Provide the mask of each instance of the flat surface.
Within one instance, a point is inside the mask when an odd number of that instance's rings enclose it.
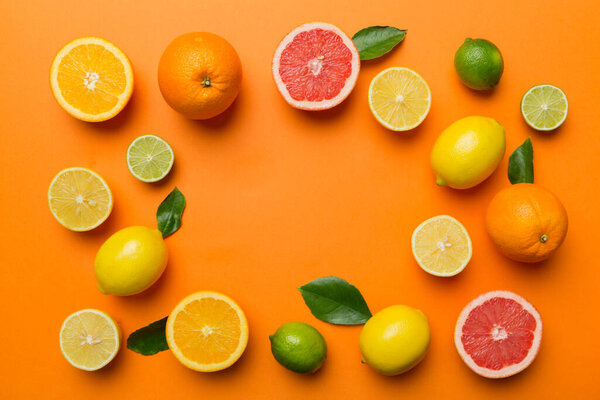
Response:
[[[7,399],[196,399],[200,397],[297,399],[315,398],[510,399],[600,398],[597,374],[599,319],[597,239],[600,135],[597,130],[600,43],[597,39],[597,19],[600,3],[589,1],[321,1],[184,1],[22,2],[1,0],[1,91],[0,147],[3,227],[1,231],[0,302],[2,352],[0,398]],[[555,192],[569,212],[569,234],[555,258],[536,266],[510,262],[495,251],[484,230],[484,211],[493,194],[509,184],[506,174],[508,154],[493,177],[469,192],[437,187],[427,157],[438,134],[455,119],[475,114],[494,117],[506,127],[508,153],[531,135],[535,151],[535,181]],[[168,314],[180,299],[199,289],[218,290],[235,298],[247,313],[250,327],[249,347],[237,365],[222,373],[199,374],[182,367],[168,351],[146,358],[124,348],[108,368],[92,374],[76,370],[62,358],[57,340],[65,316],[87,306],[107,311],[119,322],[125,334]],[[406,40],[390,56],[363,64],[355,91],[340,107],[324,113],[301,112],[289,107],[275,88],[271,74],[271,58],[281,38],[297,25],[314,20],[333,22],[350,35],[366,26],[386,24],[408,29]],[[358,327],[331,326],[312,317],[295,288],[323,275],[338,275],[359,287],[374,312],[394,303],[419,307],[429,316],[433,340],[426,359],[410,373],[392,378],[381,376],[359,362]],[[493,289],[509,289],[524,296],[538,308],[545,324],[540,356],[527,371],[510,379],[493,381],[478,377],[463,364],[454,347],[452,334],[458,313],[473,297]],[[226,114],[207,123],[187,120],[168,108],[159,91],[156,74],[159,57],[171,39],[188,31],[212,31],[228,39],[239,52],[245,73],[241,95]],[[67,41],[86,35],[99,35],[116,43],[131,58],[136,80],[132,101],[117,118],[93,125],[73,119],[58,106],[49,89],[48,73],[53,57]],[[175,185],[185,194],[188,203],[182,229],[166,241],[171,257],[165,274],[153,288],[141,295],[125,298],[102,295],[96,288],[92,264],[98,247],[116,230],[131,225],[155,226],[155,208]],[[113,214],[102,227],[86,234],[70,232],[56,222],[47,208],[46,189],[56,172],[70,166],[87,166],[104,176],[116,196]],[[421,74],[431,87],[433,103],[429,116],[412,135],[394,133],[379,126],[368,110],[368,83],[382,68],[406,65]],[[438,214],[449,214],[460,220],[471,234],[474,250],[472,261],[458,277],[446,279],[426,275],[414,262],[410,248],[411,232],[421,221]],[[330,352],[322,370],[313,376],[299,376],[280,367],[270,354],[268,335],[290,319],[312,323],[326,338]],[[500,85],[490,94],[475,93],[460,83],[453,69],[453,53],[467,36],[488,38],[501,48],[506,67]],[[552,83],[565,90],[571,106],[564,127],[549,135],[532,131],[520,117],[519,102],[524,91],[538,83]],[[167,139],[175,151],[175,166],[169,177],[160,184],[141,183],[128,172],[125,155],[128,144],[137,136],[152,133]]]

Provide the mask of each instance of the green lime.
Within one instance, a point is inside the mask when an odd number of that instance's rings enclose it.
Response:
[[[480,90],[486,90],[491,89],[497,85],[503,73],[504,65],[502,56],[498,48],[490,41],[483,39],[473,39],[467,38],[459,48],[455,54],[454,61],[455,68],[458,75],[462,82],[471,89]]]
[[[269,336],[271,343],[271,351],[276,360],[284,367],[292,371],[300,373],[312,373],[317,371],[321,366],[326,356],[327,348],[326,343],[322,335],[313,327],[305,323],[299,322],[289,322],[280,326],[274,334]]]
[[[528,125],[534,129],[541,131],[549,131],[557,128],[565,121],[568,111],[568,102],[565,93],[558,87],[548,84],[541,84],[533,87],[526,92],[521,101],[521,113]]]
[[[130,144],[127,150],[127,164],[130,171],[136,178],[144,182],[156,182],[164,178],[170,171],[173,165],[174,159],[173,150],[167,142],[158,136],[152,135],[145,135],[137,138]]]

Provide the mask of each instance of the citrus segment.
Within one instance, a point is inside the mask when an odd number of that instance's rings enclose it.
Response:
[[[127,150],[127,164],[130,171],[136,178],[144,182],[157,182],[164,178],[170,171],[173,165],[174,160],[174,156],[171,146],[163,139],[154,135],[145,135],[137,138],[131,143]]]
[[[60,333],[60,345],[62,353],[69,363],[78,368],[89,371],[97,370],[103,367],[111,361],[117,353],[120,347],[120,331],[118,326],[114,320],[107,314],[101,311],[92,309],[86,309],[74,313],[67,317],[62,326]]]
[[[392,67],[383,71],[372,79],[369,89],[369,106],[377,121],[390,130],[399,131],[405,131],[417,127],[425,118],[429,111],[431,103],[431,95],[429,87],[423,78],[415,72],[407,68],[399,67]]]
[[[49,208],[54,217],[65,227],[74,231],[88,231],[98,226],[107,219],[112,210],[113,200],[111,191],[104,179],[94,172],[85,168],[74,167],[60,171],[51,182],[48,193]]]
[[[542,334],[542,324],[540,316],[536,309],[528,302],[520,296],[508,291],[493,291],[480,296],[467,305],[460,314],[455,331],[455,344],[461,357],[472,370],[482,376],[490,378],[504,378],[515,374],[521,371],[531,364],[538,352]]]
[[[335,26],[327,23],[314,22],[300,26],[287,35],[278,46],[273,59],[273,74],[277,87],[287,102],[294,107],[307,110],[321,110],[330,108],[342,102],[353,89],[357,79],[360,65],[358,52],[351,39]]]
[[[528,125],[534,129],[541,131],[549,131],[558,128],[566,120],[568,109],[568,102],[565,93],[559,88],[555,86],[547,84],[535,86],[528,90],[523,97],[521,103],[521,113]]]
[[[441,276],[452,276],[457,274],[463,270],[471,259],[472,253],[472,246],[470,238],[464,226],[458,221],[452,217],[445,215],[440,215],[427,220],[420,224],[413,233],[412,238],[412,249],[415,259],[421,268],[432,275]]]
[[[50,76],[52,91],[60,106],[73,116],[84,121],[95,122],[107,120],[118,114],[125,106],[129,100],[133,90],[133,74],[130,62],[125,54],[112,43],[104,39],[96,37],[83,37],[72,41],[62,48],[56,56],[51,67]]]
[[[168,317],[166,329],[166,335],[169,346],[176,358],[187,367],[197,371],[206,372],[218,371],[227,368],[236,362],[245,350],[248,339],[248,327],[246,318],[242,310],[230,297],[214,292],[198,292],[187,297],[178,304]]]

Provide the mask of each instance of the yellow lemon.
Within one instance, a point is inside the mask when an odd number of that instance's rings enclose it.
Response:
[[[115,357],[119,350],[121,333],[118,325],[111,316],[104,312],[93,309],[84,309],[70,315],[64,321],[60,331],[60,349],[67,361],[77,368],[88,371],[95,371],[105,366]]]
[[[453,123],[440,134],[433,147],[430,158],[431,165],[437,177],[437,184],[441,186],[449,186],[456,189],[465,189],[473,187],[480,183],[490,176],[498,166],[504,155],[506,144],[504,127],[494,119],[480,116],[469,116]]]
[[[99,290],[104,293],[124,296],[137,294],[145,290],[158,280],[166,266],[168,258],[167,249],[160,231],[141,226],[132,226],[121,230],[112,235],[100,248],[95,258],[95,272]]]
[[[363,361],[379,372],[385,375],[396,375],[404,372],[415,366],[424,358],[430,343],[430,330],[427,317],[422,311],[403,305],[394,305],[380,311],[368,320],[361,331],[359,343]]]

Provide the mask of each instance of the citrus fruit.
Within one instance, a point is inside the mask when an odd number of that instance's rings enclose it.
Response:
[[[160,231],[141,226],[133,226],[119,230],[107,239],[98,250],[94,264],[98,288],[102,293],[124,296],[137,294],[145,290],[158,280],[166,267],[168,256],[167,249]]]
[[[132,94],[134,82],[132,67],[126,55],[116,46],[107,40],[97,37],[83,37],[74,40],[63,47],[56,56],[52,64],[50,72],[50,82],[53,93],[60,106],[72,116],[81,120],[91,122],[105,121],[117,115],[127,104]]]
[[[130,172],[138,179],[144,182],[157,182],[164,178],[170,171],[174,162],[174,156],[171,146],[163,139],[154,135],[144,135],[136,138],[129,146],[127,150],[127,164]]]
[[[483,39],[475,39],[467,38],[455,53],[454,62],[456,72],[463,83],[470,88],[476,90],[486,90],[491,89],[498,84],[504,69],[504,65],[502,56],[498,48],[490,41]]]
[[[480,116],[470,116],[456,121],[444,130],[436,140],[430,156],[431,165],[436,175],[438,185],[451,187],[457,189],[465,189],[473,187],[485,180],[494,172],[504,156],[506,144],[505,139],[505,132],[503,126],[494,119]]]
[[[427,317],[422,311],[403,305],[394,305],[380,311],[368,320],[361,331],[359,343],[363,361],[379,372],[385,375],[396,375],[404,372],[415,366],[424,358],[430,343],[430,330]]]
[[[568,221],[566,210],[558,198],[552,193],[536,184],[524,183],[519,183],[504,189],[497,193],[490,203],[486,212],[485,223],[488,234],[499,251],[506,256],[516,261],[532,263],[542,261],[550,257],[560,246],[563,242],[567,233]]]
[[[52,214],[64,227],[74,231],[87,231],[95,228],[107,219],[113,208],[113,199],[111,191],[104,179],[95,172],[85,168],[74,167],[62,170],[54,177],[49,187],[48,194],[49,207]]]
[[[369,105],[372,113],[383,126],[394,131],[405,131],[417,127],[425,118],[430,110],[431,102],[431,95],[429,87],[423,78],[411,69],[400,67],[393,67],[380,72],[371,82],[369,89]]]
[[[169,347],[174,355],[182,364],[191,369],[202,372],[210,372],[217,371],[230,367],[241,357],[247,345],[248,339],[248,324],[243,311],[235,301],[222,294],[209,291],[201,291],[188,296],[179,303],[169,315],[166,326],[166,336]]]
[[[282,40],[277,48],[273,58],[272,69],[274,79],[278,89],[286,101],[295,108],[306,110],[322,110],[331,108],[339,104],[350,94],[357,80],[360,64],[358,52],[352,40],[337,27],[331,24],[320,22],[312,22],[297,27]]]
[[[558,87],[548,84],[543,84],[532,87],[526,92],[521,101],[521,114],[529,126],[539,131],[548,131],[556,129],[565,121],[568,111],[568,102],[565,93]]]
[[[240,58],[231,44],[220,36],[207,32],[195,32],[181,35],[171,42],[165,50],[160,59],[158,69],[158,81],[160,90],[165,100],[171,108],[189,118],[201,120],[214,117],[222,113],[234,102],[240,90],[242,78],[242,68]]]
[[[412,251],[416,261],[423,270],[433,275],[444,277],[453,276],[461,272],[466,266],[470,260],[472,255],[472,246],[470,238],[466,230],[462,224],[453,217],[446,215],[439,215],[425,221],[418,226],[413,233],[412,238]]]
[[[326,343],[322,335],[313,327],[305,323],[299,322],[289,322],[280,326],[275,333],[269,336],[272,354],[279,363],[286,368],[292,371],[300,373],[312,373],[317,371],[321,366],[326,357],[327,349]]]
[[[70,364],[77,368],[88,371],[98,370],[108,364],[116,355],[120,348],[120,330],[116,322],[107,314],[101,311],[93,309],[84,309],[69,315],[64,321],[60,331],[60,346],[62,354]]]
[[[462,311],[458,319],[455,330],[455,345],[464,362],[476,373],[487,378],[503,378],[516,374],[529,366],[538,353],[542,335],[542,324],[540,316],[536,309],[528,302],[520,296],[508,291],[493,291],[484,294],[471,301]]]

